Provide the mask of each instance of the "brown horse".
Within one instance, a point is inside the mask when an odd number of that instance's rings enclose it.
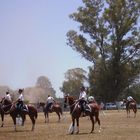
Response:
[[[47,110],[46,108],[46,104],[44,102],[40,102],[39,104],[38,102],[38,108],[42,107],[43,109],[44,114],[45,118],[45,123],[48,122],[49,122],[49,113],[51,113],[55,112],[57,114],[58,118],[58,122],[60,122],[61,117],[63,114],[61,106],[57,103],[54,103],[51,108],[52,109]]]
[[[124,103],[126,107],[127,117],[130,117],[130,110],[132,109],[134,113],[134,119],[136,117],[137,109],[137,103],[133,101],[132,101],[129,103],[130,102],[125,99],[123,99],[123,103]]]
[[[1,120],[2,122],[1,127],[5,126],[4,125],[4,117],[5,113],[4,108],[9,106],[9,108],[12,104],[12,102],[9,102],[9,105],[4,106],[6,107],[3,106],[3,102],[5,98],[2,98],[1,102],[0,100],[0,108]]]
[[[12,102],[10,101],[6,101],[5,98],[1,98],[3,99],[0,101],[0,111],[2,123],[1,126],[2,128],[4,125],[4,115],[10,114],[6,112],[9,111],[12,105]],[[22,119],[22,126],[24,126],[24,123],[26,119],[26,117],[27,116],[23,115],[19,117],[23,118]]]
[[[4,114],[10,114],[11,118],[12,117],[14,124],[15,130],[16,132],[16,118],[19,114],[21,116],[22,120],[22,125],[23,125],[25,120],[26,114],[28,114],[32,122],[32,129],[31,129],[33,132],[35,125],[36,119],[38,115],[37,110],[34,106],[30,105],[27,105],[28,111],[28,112],[23,111],[18,109],[17,108],[15,104],[11,104],[11,102],[9,100],[5,99],[4,99],[1,104],[1,106],[5,106],[2,108],[1,109],[3,113],[4,111]]]
[[[69,133],[73,134],[74,133],[75,125],[75,119],[77,123],[77,128],[76,132],[78,135],[79,131],[79,119],[81,116],[82,111],[80,105],[79,107],[79,102],[76,101],[76,99],[75,101],[73,97],[69,96],[65,96],[64,99],[64,107],[65,109],[68,104],[70,107],[70,111],[72,118],[72,125],[69,131],[72,131]],[[92,124],[92,128],[90,133],[92,133],[94,130],[94,126],[95,122],[98,122],[98,124],[100,128],[99,129],[99,133],[101,128],[100,125],[99,112],[99,108],[98,104],[94,102],[95,103],[89,103],[88,106],[90,109],[90,113],[89,111],[87,112],[86,113],[87,116],[89,116]],[[94,118],[95,116],[95,120],[94,122]]]

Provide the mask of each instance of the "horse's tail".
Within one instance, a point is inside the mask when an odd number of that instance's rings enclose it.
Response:
[[[35,107],[34,110],[34,116],[36,120],[38,116],[38,114],[37,109]]]
[[[134,111],[135,115],[137,112],[137,105],[135,104]]]
[[[35,111],[35,119],[37,119],[38,115],[38,113],[36,109]]]

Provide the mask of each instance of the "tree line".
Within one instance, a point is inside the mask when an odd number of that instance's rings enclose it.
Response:
[[[131,95],[139,101],[140,101],[140,26],[139,22],[140,18],[140,1],[136,0],[82,0],[83,4],[82,6],[78,7],[77,11],[71,14],[70,17],[73,20],[79,23],[79,27],[76,32],[76,30],[71,30],[67,32],[67,43],[71,48],[93,64],[89,69],[87,80],[89,84],[88,91],[90,95],[93,95],[105,101],[105,102],[119,100],[126,97],[126,96]],[[85,77],[83,70],[81,74],[81,70],[76,68],[68,71],[66,74],[66,81],[64,81],[62,87],[60,88],[62,92],[76,95],[80,93],[76,90],[84,83]],[[75,74],[75,70],[78,72]]]

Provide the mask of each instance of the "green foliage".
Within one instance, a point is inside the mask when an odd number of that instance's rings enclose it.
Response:
[[[68,40],[67,44],[73,49],[79,53],[86,59],[94,63],[90,70],[89,77],[90,89],[91,89],[90,93],[95,95],[100,96],[106,101],[113,101],[120,97],[120,96],[126,89],[130,85],[134,84],[140,73],[140,28],[138,23],[140,12],[140,5],[138,1],[134,0],[83,0],[84,5],[78,8],[76,12],[70,15],[70,18],[80,23],[80,27],[78,32],[72,30],[67,33]]]
[[[65,94],[69,94],[77,98],[78,98],[80,90],[80,87],[85,83],[83,82],[87,81],[86,73],[87,72],[80,68],[76,68],[74,69],[69,69],[65,74],[65,79],[66,79],[63,83],[61,88],[59,89]]]

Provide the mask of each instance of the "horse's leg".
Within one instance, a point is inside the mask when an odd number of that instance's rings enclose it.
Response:
[[[70,131],[70,134],[73,134],[74,133],[75,123],[75,118],[72,117],[72,124],[69,131]]]
[[[61,120],[59,112],[56,112],[56,113],[58,116],[58,122],[60,122],[60,118]]]
[[[5,113],[1,112],[1,118],[2,122],[1,127],[3,127],[4,123],[4,114]]]
[[[90,119],[92,123],[92,128],[90,133],[92,133],[94,130],[94,118],[91,114],[90,117]]]
[[[44,112],[45,122],[46,123],[47,122],[46,117],[46,112]]]
[[[14,115],[12,114],[11,116],[14,123],[14,127],[15,131],[17,131],[16,126],[16,116],[18,115]]]
[[[133,113],[134,111],[134,119],[136,116],[136,112],[134,108]]]
[[[99,114],[97,113],[95,113],[95,117],[96,121],[95,119],[96,122],[94,123],[98,122],[99,128],[99,132],[101,132],[101,127],[100,123]]]
[[[127,119],[129,116],[129,109],[126,109],[127,115]]]
[[[24,114],[25,115],[21,115],[22,121],[22,126],[24,126],[24,123],[26,119],[26,115]]]
[[[44,112],[45,118],[45,123],[48,123],[49,121],[49,112]]]
[[[134,115],[134,119],[136,116],[137,110],[136,105],[133,109]]]
[[[30,130],[34,131],[35,125],[35,119],[34,115],[30,114],[29,115],[29,116],[32,122],[32,129]]]
[[[63,116],[63,112],[61,108],[60,107],[59,113],[61,116],[62,118]],[[60,117],[60,119],[61,119],[61,118]]]
[[[76,118],[77,126],[76,130],[77,128],[76,133],[77,135],[79,132],[79,118]]]
[[[130,119],[130,108],[128,111],[128,116]]]

